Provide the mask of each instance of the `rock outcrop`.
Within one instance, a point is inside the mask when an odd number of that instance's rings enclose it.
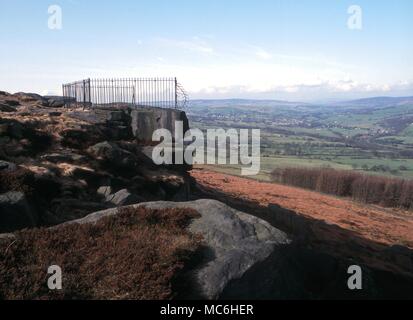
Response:
[[[45,103],[46,106],[52,108],[60,108],[64,107],[67,102],[68,102],[67,98],[60,96],[44,96],[46,97],[42,97],[46,100]]]
[[[186,116],[185,112],[178,110],[174,109],[152,108],[144,108],[142,109],[136,109],[131,112],[131,116],[132,118],[131,123],[133,135],[140,141],[145,142],[151,142],[152,138],[153,132],[158,129],[167,129],[173,134],[175,131],[175,121],[183,121],[183,129],[185,133],[189,128],[188,120]]]
[[[189,200],[189,167],[164,167],[155,165],[150,157],[141,150],[150,142],[141,141],[133,135],[131,128],[135,127],[135,133],[146,132],[148,140],[152,140],[152,128],[163,128],[173,130],[174,119],[186,119],[185,114],[180,111],[155,108],[135,108],[130,105],[115,105],[100,107],[86,108],[72,104],[63,108],[66,98],[54,96],[43,96],[27,93],[8,94],[0,91],[0,194],[11,191],[24,192],[30,208],[39,213],[39,218],[34,226],[48,226],[79,218],[97,210],[147,201],[160,200]],[[109,194],[103,197],[98,190],[100,186],[108,186],[111,190]],[[141,119],[150,119],[148,128],[142,125]],[[141,111],[145,116],[136,117]]]
[[[200,214],[200,218],[193,220],[189,227],[190,232],[202,235],[205,245],[200,262],[194,270],[190,270],[188,277],[193,281],[190,292],[186,292],[188,298],[197,298],[217,299],[232,280],[240,279],[247,271],[255,265],[266,260],[275,251],[290,243],[288,236],[283,232],[273,227],[266,222],[250,215],[233,209],[215,200],[199,200],[191,202],[149,202],[136,205],[154,209],[177,208],[187,208],[194,209]],[[68,223],[95,223],[104,217],[117,214],[118,209],[110,209],[89,215],[84,218]]]

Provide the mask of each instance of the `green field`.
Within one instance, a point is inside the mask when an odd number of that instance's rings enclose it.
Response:
[[[405,178],[413,178],[413,102],[391,105],[370,105],[338,107],[318,106],[302,106],[298,107],[284,106],[270,107],[257,102],[249,107],[245,105],[239,106],[234,101],[234,105],[204,107],[200,109],[194,108],[189,112],[190,126],[204,130],[210,128],[261,128],[261,173],[255,178],[269,180],[269,173],[276,168],[296,166],[319,167],[329,167],[338,169],[362,171],[370,174],[400,177]],[[239,166],[222,166],[214,169],[223,172],[235,174],[239,173]]]

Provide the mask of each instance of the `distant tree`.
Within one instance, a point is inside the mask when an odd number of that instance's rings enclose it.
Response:
[[[388,207],[400,207],[408,209],[413,209],[413,181],[404,179],[375,176],[347,170],[337,170],[326,167],[321,168],[291,168],[275,169],[271,174],[273,181],[329,194],[340,196],[350,197],[357,201],[368,203],[376,204]],[[375,166],[371,169],[377,170],[384,169],[388,170],[388,166]],[[389,172],[395,172],[393,169]]]

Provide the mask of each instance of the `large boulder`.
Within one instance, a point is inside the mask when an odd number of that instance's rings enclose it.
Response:
[[[266,260],[276,249],[286,245],[291,242],[285,233],[273,227],[266,222],[255,217],[231,208],[224,204],[214,200],[199,200],[191,202],[151,202],[134,205],[157,209],[172,208],[190,208],[196,210],[201,216],[192,221],[189,227],[190,232],[202,235],[205,245],[202,256],[202,261],[192,270],[188,276],[193,281],[187,297],[217,299],[231,281],[242,278],[245,273],[254,266]],[[118,209],[110,209],[89,215],[85,218],[68,223],[94,223],[103,217],[117,214]]]
[[[66,100],[65,97],[61,96],[45,96],[44,99],[46,100],[46,104],[45,105],[52,108],[61,108],[65,106],[67,98]]]
[[[130,108],[99,108],[96,112],[100,115],[101,121],[99,126],[109,140],[129,140],[133,138],[131,126]]]
[[[105,141],[92,146],[88,150],[90,154],[97,158],[101,160],[106,161],[113,165],[117,167],[128,167],[132,168],[136,166],[137,160],[135,156],[130,152],[121,148],[116,144],[111,142]]]
[[[152,136],[154,131],[158,129],[166,129],[174,133],[175,131],[175,121],[182,121],[183,125],[184,133],[189,129],[189,125],[187,117],[185,112],[176,109],[154,108],[139,108],[131,111],[132,123],[131,121],[132,131],[133,135],[140,141],[145,142],[152,142]]]
[[[16,231],[22,229],[36,226],[38,222],[38,218],[34,211],[30,207],[26,199],[24,194],[20,192],[8,192],[0,195],[0,233],[4,233]]]
[[[165,191],[165,197],[161,200],[182,201],[188,201],[190,194],[190,182],[187,180],[189,179],[185,172],[181,172],[177,171],[169,170],[162,168],[158,168],[151,170],[143,168],[140,171],[146,183],[151,183],[160,187]]]

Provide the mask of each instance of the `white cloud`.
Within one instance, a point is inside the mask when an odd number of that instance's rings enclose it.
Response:
[[[61,93],[59,92],[54,90],[50,90],[46,89],[47,90],[43,90],[41,93],[42,96],[49,96],[58,95]]]
[[[264,60],[268,60],[272,58],[273,56],[273,55],[262,48],[257,48],[257,51],[256,49],[255,55],[259,58]]]
[[[395,92],[404,95],[409,95],[413,90],[413,82],[387,83],[377,83],[373,81],[365,81],[361,78],[357,78],[358,74],[349,73],[339,68],[333,68],[328,65],[322,68],[310,64],[306,66],[298,66],[293,64],[275,63],[271,61],[258,61],[254,59],[244,63],[236,61],[231,63],[227,61],[219,63],[214,60],[210,63],[198,63],[194,61],[188,61],[181,64],[171,64],[169,58],[167,63],[160,63],[128,70],[126,76],[134,76],[138,74],[154,76],[176,76],[189,94],[191,98],[233,98],[239,97],[304,100],[312,100],[357,95],[391,95]]]

